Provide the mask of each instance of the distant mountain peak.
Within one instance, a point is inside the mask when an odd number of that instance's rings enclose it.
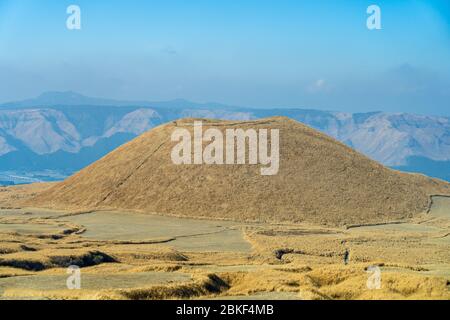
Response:
[[[4,107],[22,108],[39,107],[49,107],[62,106],[81,105],[123,105],[117,101],[109,99],[98,98],[94,98],[86,96],[82,94],[72,91],[47,91],[34,98],[13,102],[8,103],[1,105]]]
[[[72,91],[46,91],[48,92],[44,92],[35,99],[37,100],[41,100],[44,104],[47,103],[64,104],[81,103],[91,99],[97,99],[95,98],[90,98],[79,93]]]
[[[73,98],[85,98],[87,97],[79,93],[72,91],[47,91],[42,93],[36,98],[41,99],[52,98],[56,97]]]
[[[211,102],[205,103],[197,103],[181,98],[164,101],[139,101],[119,100],[87,96],[73,91],[47,91],[34,98],[6,103],[0,104],[0,108],[24,108],[47,107],[76,106],[113,106],[151,107],[170,108],[196,108],[200,106],[206,108],[230,108],[232,107],[223,104]]]

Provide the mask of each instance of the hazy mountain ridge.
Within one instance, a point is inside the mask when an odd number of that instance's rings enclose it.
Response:
[[[408,170],[421,172],[445,178],[450,174],[435,167],[445,167],[445,161],[450,161],[450,118],[445,117],[414,115],[416,114],[375,112],[369,113],[351,113],[298,109],[260,109],[229,107],[218,104],[197,104],[183,100],[177,100],[165,102],[131,102],[92,98],[69,92],[67,93],[45,93],[38,98],[0,106],[0,171],[22,169],[23,170],[40,170],[62,168],[66,167],[69,172],[81,169],[78,164],[89,164],[126,141],[160,124],[180,118],[193,117],[239,120],[248,120],[279,115],[286,116],[304,123],[325,133],[343,142],[366,155],[386,165],[399,167]],[[426,161],[417,161],[418,158]]]
[[[426,157],[438,161],[445,161],[450,159],[450,119],[443,117],[435,117],[401,113],[394,114],[382,113],[377,113],[369,115],[362,121],[357,119],[363,115],[348,115],[348,119],[338,120],[335,127],[333,121],[327,126],[320,129],[342,141],[374,159],[386,165],[395,166],[406,165],[408,157],[417,156]]]

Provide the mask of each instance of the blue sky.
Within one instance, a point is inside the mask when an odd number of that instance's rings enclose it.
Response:
[[[44,0],[0,0],[0,102],[28,98],[50,90],[73,90],[87,95],[130,100],[166,100],[180,98],[201,102],[213,101],[233,105],[256,107],[298,107],[359,112],[377,110],[431,114],[450,115],[450,2],[446,0],[353,0],[239,1],[211,0],[207,1],[81,0],[64,1]],[[72,31],[66,29],[66,8],[71,4],[80,5],[82,30]],[[367,7],[372,4],[380,5],[382,15],[382,31],[366,29]]]

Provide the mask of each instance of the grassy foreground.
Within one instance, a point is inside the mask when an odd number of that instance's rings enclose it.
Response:
[[[271,224],[185,219],[128,213],[112,212],[74,213],[46,210],[12,208],[0,210],[0,298],[6,299],[246,299],[450,299],[449,286],[450,280],[449,219],[441,215],[424,215],[406,223],[348,228],[328,228],[305,224]],[[70,265],[81,266],[81,290],[68,290],[66,286],[67,275],[66,268]],[[367,272],[370,266],[378,266],[381,271],[381,289],[369,289],[366,284],[371,274]],[[134,230],[137,223],[142,226],[136,237],[125,240],[130,228]],[[343,257],[345,250],[349,252],[349,264],[344,266]],[[441,200],[436,202],[440,204],[439,213],[443,212]]]

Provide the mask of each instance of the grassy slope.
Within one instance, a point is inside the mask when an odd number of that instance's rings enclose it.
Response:
[[[450,189],[447,183],[420,175],[401,173],[384,167],[331,138],[295,121],[285,118],[276,117],[256,121],[242,122],[204,120],[204,130],[211,126],[223,131],[227,128],[257,129],[280,128],[280,169],[277,176],[260,176],[260,166],[240,165],[209,166],[205,165],[177,166],[171,163],[170,154],[173,146],[170,137],[175,127],[185,127],[192,131],[193,118],[174,122],[155,128],[116,150],[63,182],[38,195],[26,204],[36,206],[68,209],[93,208],[114,208],[131,209],[193,217],[224,218],[238,220],[255,220],[273,222],[299,222],[304,221],[323,224],[338,225],[396,220],[411,217],[415,214],[426,211],[429,206],[429,194],[450,194]]]

